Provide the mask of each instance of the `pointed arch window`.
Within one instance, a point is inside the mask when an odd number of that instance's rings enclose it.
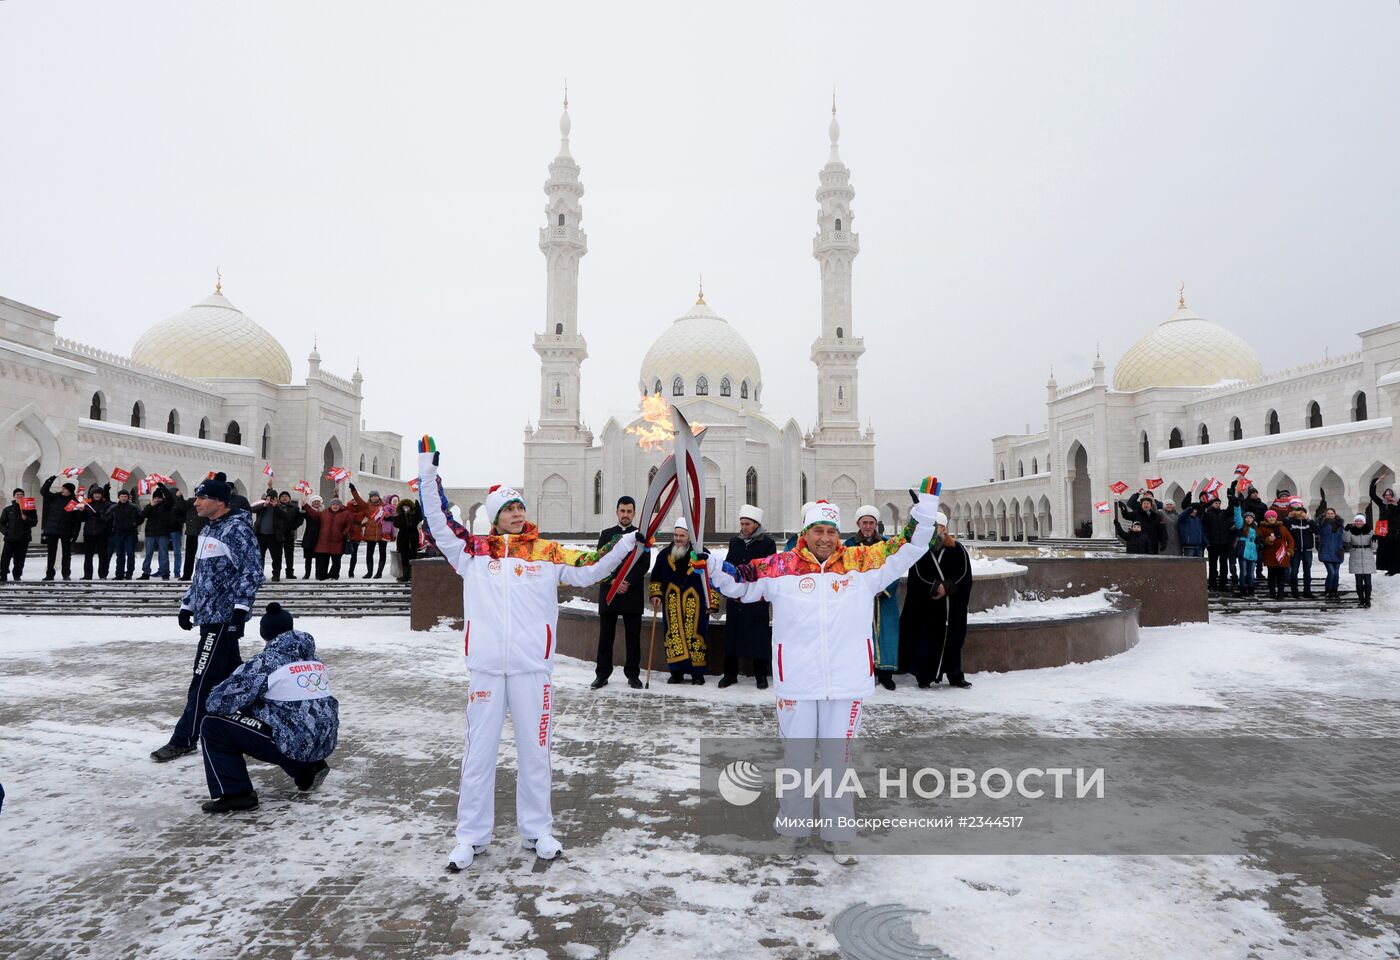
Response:
[[[1168,443],[1169,449],[1177,449],[1183,447],[1183,437],[1179,428],[1173,428],[1170,434]]]
[[[747,380],[741,381],[740,396],[741,399],[749,399],[749,386]]]
[[[1267,415],[1266,420],[1266,431],[1268,435],[1275,435],[1281,432],[1280,422],[1276,410],[1270,410]]]
[[[564,331],[564,325],[561,323],[556,323],[555,328],[555,335],[563,335]]]
[[[1150,442],[1146,431],[1142,431],[1140,437],[1141,458],[1143,463],[1148,463],[1150,460]]]
[[[730,397],[732,392],[731,382],[728,377],[723,377],[720,382],[720,397]]]
[[[1024,461],[1018,461],[1017,466],[1017,474],[1018,478],[1025,476],[1024,467]]]
[[[379,470],[377,456],[373,458],[371,465],[370,472],[375,475],[379,475]]]
[[[272,437],[270,424],[264,426],[261,442],[261,457],[266,461],[271,455],[271,447]]]
[[[90,406],[89,418],[93,420],[101,421],[105,419],[106,410],[105,399],[100,391],[93,394]]]
[[[702,375],[697,378],[695,394],[698,396],[708,396],[709,390],[709,383],[706,376]]]
[[[136,401],[133,406],[131,416],[130,425],[134,427],[144,427],[146,422],[145,411],[144,404],[140,401]]]
[[[1198,428],[1198,444],[1203,445],[1208,445],[1210,442],[1209,432],[1206,423],[1201,423]]]
[[[1038,475],[1038,459],[1033,457],[1032,461],[1031,470],[1032,475]]]
[[[178,434],[180,427],[180,419],[177,410],[173,409],[169,411],[166,430],[168,434]]]
[[[660,396],[662,392],[662,382],[658,379],[655,381],[653,393],[657,396]]]
[[[593,483],[593,513],[600,516],[602,512],[603,496],[603,476],[601,471],[596,471]]]
[[[226,443],[236,445],[241,445],[241,428],[237,421],[233,420],[227,425],[224,441]]]
[[[389,476],[392,478],[398,478],[398,473],[396,460],[391,459]]]
[[[557,225],[561,227],[565,226],[565,214],[561,212],[558,214],[557,221]]]
[[[205,416],[200,422],[197,435],[199,439],[208,439],[210,434],[211,426],[209,419]]]
[[[362,453],[359,459],[359,470],[363,473],[366,469],[366,459],[364,454]]]
[[[806,503],[808,500],[808,481],[806,473],[802,472],[800,476],[800,498],[801,502]]]
[[[680,376],[676,376],[673,380],[672,389],[672,396],[684,396],[684,381]]]
[[[1231,440],[1239,440],[1243,439],[1242,425],[1241,421],[1237,416],[1231,419],[1230,436]]]
[[[746,503],[754,506],[758,506],[758,474],[756,468],[749,467],[746,474],[745,491]]]
[[[844,328],[839,325],[836,329],[836,338],[839,340],[844,339]]]
[[[842,229],[842,221],[839,217],[835,219],[835,230],[839,233]]]
[[[1310,403],[1308,411],[1308,427],[1312,429],[1323,427],[1323,420],[1319,403],[1315,401]]]

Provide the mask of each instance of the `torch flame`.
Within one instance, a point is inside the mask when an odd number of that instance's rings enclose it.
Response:
[[[659,451],[677,433],[670,412],[670,405],[659,395],[646,395],[641,400],[641,419],[635,424],[627,428],[626,433],[638,436],[638,444],[641,449],[649,451]],[[692,434],[699,435],[704,428],[702,424],[691,424]]]

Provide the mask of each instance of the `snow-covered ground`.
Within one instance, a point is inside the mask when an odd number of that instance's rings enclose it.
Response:
[[[451,842],[465,685],[457,633],[411,633],[399,620],[304,620],[336,676],[343,735],[324,788],[304,797],[269,766],[253,766],[263,805],[256,813],[211,819],[197,809],[206,792],[197,756],[158,766],[146,754],[166,739],[181,701],[193,643],[170,619],[7,618],[0,620],[0,779],[7,791],[0,828],[0,956],[303,957],[837,957],[829,923],[849,905],[898,903],[929,912],[910,921],[918,937],[955,958],[1376,958],[1400,956],[1400,869],[1391,864],[1284,861],[1267,857],[871,856],[848,868],[817,856],[798,861],[698,853],[685,839],[687,803],[698,791],[698,736],[772,733],[771,697],[750,685],[627,689],[618,672],[602,692],[588,691],[592,664],[562,659],[556,672],[555,805],[565,857],[546,866],[519,852],[513,833],[513,747],[504,747],[495,843],[467,875],[441,871]],[[1374,608],[1276,618],[1248,615],[1208,625],[1144,629],[1137,648],[1108,660],[1047,670],[973,676],[973,690],[879,691],[869,702],[862,737],[1044,733],[1057,736],[1261,735],[1395,736],[1400,733],[1400,583],[1381,577]]]

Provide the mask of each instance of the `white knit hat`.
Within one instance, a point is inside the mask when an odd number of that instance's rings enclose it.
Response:
[[[804,513],[803,532],[816,524],[830,524],[840,531],[840,511],[838,506],[823,500],[812,503]]]
[[[809,501],[802,504],[802,515],[805,517],[808,511],[814,506],[814,502]]]
[[[855,517],[857,523],[863,518],[867,516],[873,518],[878,522],[879,518],[879,511],[874,505],[862,505],[859,508]]]
[[[673,529],[679,529],[689,532],[688,524],[683,516],[678,516],[673,525]]]
[[[763,511],[758,507],[748,504],[744,504],[739,511],[739,520],[748,519],[761,526],[763,522]]]
[[[513,488],[504,485],[496,484],[489,489],[485,502],[485,514],[493,526],[501,510],[512,502],[519,502],[524,506],[523,496]]]
[[[1357,514],[1354,518],[1354,523],[1366,523],[1366,518],[1364,514]]]

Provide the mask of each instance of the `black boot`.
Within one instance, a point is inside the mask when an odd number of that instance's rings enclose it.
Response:
[[[737,683],[737,678],[726,675],[718,682],[718,686],[721,690]]]
[[[692,675],[691,680],[692,685],[704,685],[706,681],[704,674],[698,673]]]
[[[306,775],[295,779],[297,789],[304,792],[316,789],[324,780],[330,769],[329,765],[322,759],[314,763]]]
[[[678,672],[672,672],[667,682],[667,683],[672,685],[685,683],[686,679],[684,675]]]
[[[225,813],[229,812],[256,809],[259,803],[258,798],[255,792],[240,794],[233,794],[203,802],[201,806],[202,810],[208,813]]]
[[[768,678],[765,676],[761,676],[757,678],[756,685],[757,689],[763,690],[768,688],[769,684]]]
[[[897,689],[892,677],[892,673],[889,671],[876,671],[877,683],[885,689],[890,690]]]
[[[167,743],[150,754],[151,759],[159,763],[167,762],[194,752],[197,747],[193,744],[182,746],[172,743]]]

